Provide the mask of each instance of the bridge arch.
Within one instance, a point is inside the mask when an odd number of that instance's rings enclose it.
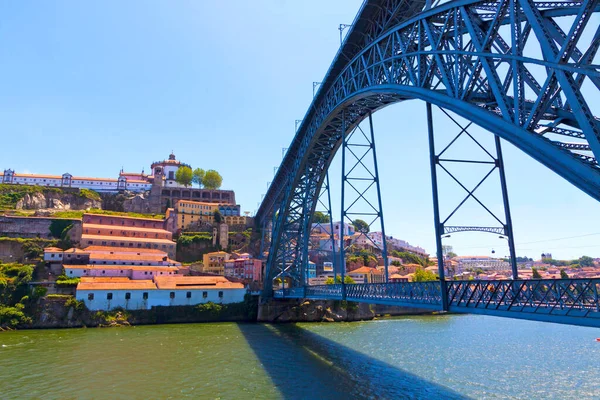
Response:
[[[530,0],[504,0],[493,2],[474,0],[456,0],[410,17],[364,42],[364,38],[359,41],[344,44],[299,129],[257,215],[258,223],[275,216],[265,284],[274,276],[273,267],[279,265],[279,276],[295,276],[302,256],[301,250],[310,234],[307,230],[325,174],[342,140],[343,134],[352,130],[367,116],[388,105],[409,99],[418,99],[452,111],[511,143],[594,198],[600,201],[600,170],[597,159],[600,155],[600,124],[587,103],[581,89],[585,81],[597,94],[600,90],[600,70],[592,63],[600,46],[600,27],[585,48],[577,48],[583,30],[594,13],[600,13],[598,1],[534,3]],[[562,16],[575,17],[568,32],[564,32],[555,19]],[[534,43],[541,56],[525,56],[524,51],[526,43]],[[530,65],[543,66],[546,72],[544,76],[534,76],[529,71]],[[577,140],[575,143],[548,139],[546,132]],[[351,58],[338,66],[347,49],[357,49]],[[373,6],[381,6],[382,1],[367,1],[361,13]],[[499,28],[510,25],[508,38],[504,38]]]

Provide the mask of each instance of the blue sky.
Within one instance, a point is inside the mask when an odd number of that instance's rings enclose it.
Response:
[[[196,167],[218,169],[224,177],[223,188],[233,189],[243,210],[254,212],[294,132],[294,121],[304,115],[312,97],[312,81],[321,81],[339,46],[338,24],[352,22],[361,0],[295,1],[128,1],[80,2],[59,0],[51,2],[2,2],[0,8],[0,124],[2,131],[1,167],[27,172],[115,177],[122,166],[128,171],[148,171],[151,161],[166,158],[172,149],[179,159]],[[505,142],[505,158],[518,254],[536,258],[546,250],[558,258],[574,258],[583,254],[600,256],[600,204]],[[424,103],[410,101],[385,108],[374,116],[387,233],[435,252]],[[444,240],[460,254],[507,255],[506,242],[492,235],[462,234]],[[452,191],[449,183],[441,182],[445,209],[458,200],[461,188]],[[499,211],[500,199],[497,185],[490,184],[483,196]],[[455,129],[446,119],[435,123],[445,136]],[[474,133],[489,141],[491,135],[475,128]],[[466,170],[467,180],[475,180],[476,172]],[[475,216],[468,207],[465,220]],[[339,174],[332,173],[332,181],[339,181]]]

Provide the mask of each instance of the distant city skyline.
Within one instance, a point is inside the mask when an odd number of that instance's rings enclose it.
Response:
[[[223,189],[233,189],[243,211],[254,211],[293,136],[295,121],[303,117],[312,100],[312,83],[322,80],[339,46],[339,23],[351,23],[362,2],[358,0],[287,2],[262,1],[225,3],[219,2],[119,2],[112,0],[101,4],[60,1],[41,3],[29,1],[2,3],[0,9],[7,17],[0,28],[1,73],[0,118],[4,135],[0,169],[9,168],[22,173],[69,174],[96,177],[117,177],[120,170],[149,172],[152,161],[166,158],[172,150],[179,160],[200,168],[218,170],[223,177]],[[600,257],[600,204],[507,143],[503,142],[509,193],[514,224],[517,255],[538,259],[543,252],[553,253],[554,258],[571,259],[585,255]],[[424,102],[409,101],[380,110],[374,117],[387,234],[424,248],[435,256],[429,165]],[[508,256],[506,241],[489,234],[457,234],[443,240],[460,254]],[[440,183],[444,210],[451,209],[461,198],[461,189],[445,181]],[[482,187],[482,196],[497,209],[502,204],[493,185]],[[436,129],[449,136],[455,126],[436,118]],[[331,173],[333,189],[339,188],[340,174],[334,165]],[[474,133],[489,141],[491,135],[476,128]],[[333,194],[335,221],[340,197]],[[464,171],[474,181],[478,176],[475,170]],[[474,214],[456,216],[477,219]],[[600,99],[588,100],[597,105]]]

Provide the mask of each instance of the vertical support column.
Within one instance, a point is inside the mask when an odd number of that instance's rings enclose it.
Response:
[[[436,243],[436,251],[438,263],[438,272],[440,280],[441,295],[442,301],[442,307],[444,311],[448,311],[448,300],[447,285],[445,279],[444,264],[442,242],[443,227],[440,221],[439,203],[437,181],[437,170],[436,170],[438,161],[435,152],[434,132],[433,123],[432,108],[431,103],[427,102],[426,105],[428,129],[431,174],[434,216]]]
[[[375,142],[373,124],[372,118],[372,114],[373,113],[369,112],[369,123],[371,139],[371,146],[373,155],[375,178],[377,192],[379,212],[379,216],[381,227],[383,244],[382,245],[382,256],[384,261],[385,277],[385,283],[388,283],[389,279],[388,268],[387,245],[384,223],[382,203],[381,196],[379,175],[378,172],[378,166],[376,154]]]
[[[341,210],[339,244],[340,242],[340,272],[342,288],[342,299],[345,300],[346,296],[345,285],[344,281],[345,277],[345,256],[344,241],[343,228],[346,215],[345,204],[344,205],[346,173],[345,169],[346,147],[347,146],[346,139],[346,130],[345,109],[342,113],[342,169],[341,173],[342,177],[341,194]]]
[[[510,259],[512,274],[514,280],[518,279],[518,273],[516,255],[512,225],[511,213],[510,212],[509,203],[504,166],[500,139],[496,134],[494,136],[497,154],[497,166],[499,170],[499,173],[505,213],[505,232],[508,239]]]
[[[264,220],[262,224],[261,231],[261,238],[259,259],[263,259],[264,249],[265,240],[266,232],[266,220]]]
[[[336,244],[334,236],[333,214],[332,209],[331,201],[329,175],[327,171],[326,176],[327,193],[328,209],[328,213],[330,225],[330,239],[332,246],[332,260],[334,276],[334,284],[336,280],[338,272],[337,266],[338,264],[336,256],[335,246]]]

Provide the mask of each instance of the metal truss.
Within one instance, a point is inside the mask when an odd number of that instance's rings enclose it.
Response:
[[[326,174],[324,182],[317,200],[316,210],[321,212],[328,217],[329,222],[313,222],[310,227],[311,231],[308,248],[309,257],[319,258],[320,263],[324,261],[322,256],[324,254],[327,261],[331,262],[333,266],[334,276],[336,279],[340,272],[339,267],[339,259],[336,255],[336,245],[333,221],[329,178],[329,174]],[[327,232],[327,239],[324,241],[321,240],[323,232]],[[324,247],[331,246],[331,250],[324,249]]]
[[[384,222],[374,134],[373,121],[371,113],[368,114],[369,135],[368,136],[359,124],[350,134],[345,134],[345,114],[342,113],[342,178],[341,201],[341,223],[339,241],[340,245],[341,277],[343,285],[346,264],[345,259],[344,223],[353,224],[356,219],[365,219],[369,229],[365,232],[357,228],[358,233],[369,241],[381,251],[384,264],[385,281],[388,282],[388,266],[387,247]],[[378,223],[381,227],[382,239],[381,245],[376,242],[367,234],[373,225]],[[378,201],[375,205],[373,201],[373,197]]]
[[[518,272],[511,216],[500,140],[498,136],[494,136],[495,148],[495,156],[468,131],[471,123],[464,126],[442,108],[439,110],[461,130],[438,154],[435,150],[435,145],[433,117],[431,103],[426,103],[429,140],[432,187],[438,270],[442,285],[444,310],[448,310],[448,302],[445,296],[446,289],[444,258],[442,244],[443,235],[461,232],[479,232],[499,234],[507,238],[509,247],[512,278],[517,280]],[[441,215],[439,207],[438,176],[437,171],[438,167],[467,193],[464,197],[444,219]],[[473,200],[490,216],[500,225],[495,227],[479,226],[446,226],[447,222],[453,218],[469,199]],[[499,174],[504,210],[504,221],[499,218],[478,196],[476,192],[481,186],[497,169]],[[488,171],[473,188],[469,188],[462,183],[458,174],[451,172],[447,166],[456,163],[486,166]],[[475,154],[469,154],[470,158],[449,158],[444,154],[453,147],[457,146],[457,140],[461,137],[467,137],[477,146],[479,157]]]
[[[594,198],[600,201],[600,123],[592,111],[585,94],[599,95],[600,89],[600,67],[593,63],[600,46],[600,27],[590,24],[592,16],[600,13],[599,0],[539,2],[531,0],[502,0],[498,1],[454,0],[420,12],[426,5],[424,1],[412,2],[403,1],[367,0],[362,8],[315,96],[256,215],[257,224],[272,215],[276,216],[267,268],[266,284],[277,275],[287,275],[300,285],[304,252],[300,248],[308,243],[306,232],[326,172],[333,156],[341,145],[344,132],[351,132],[363,119],[387,105],[410,99],[420,99],[460,115],[512,144]],[[582,35],[586,27],[592,29],[591,35]]]

